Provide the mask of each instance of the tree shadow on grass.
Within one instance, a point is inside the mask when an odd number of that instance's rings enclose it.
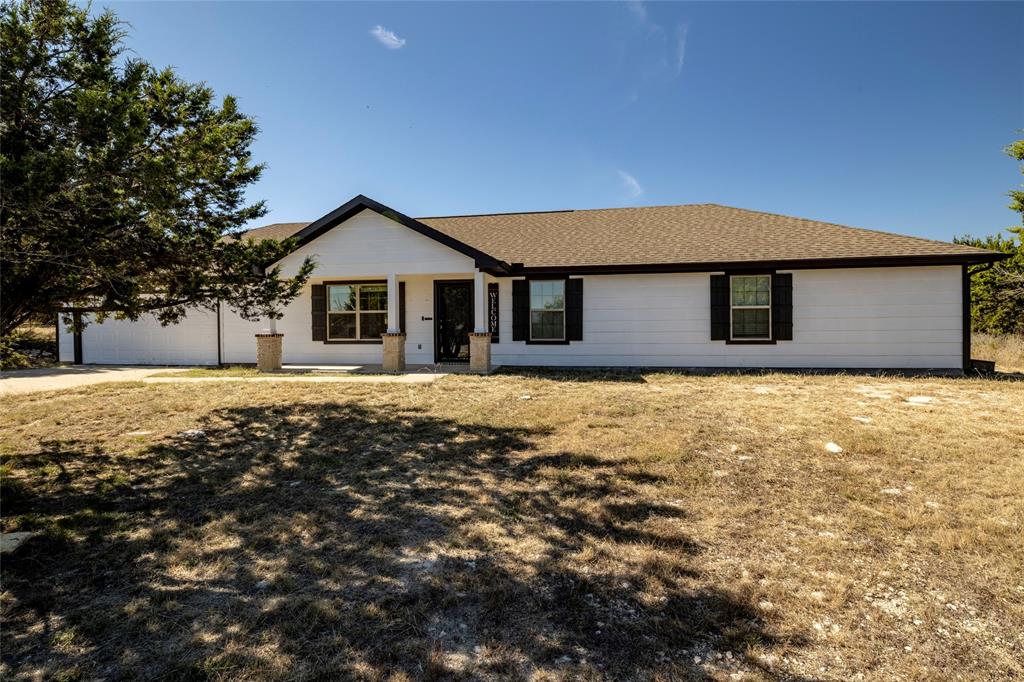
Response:
[[[693,659],[717,651],[769,650],[801,643],[777,640],[749,604],[723,587],[709,586],[700,580],[700,547],[686,533],[688,514],[682,501],[657,500],[658,476],[625,462],[572,453],[543,453],[533,447],[540,432],[458,422],[392,404],[374,408],[355,403],[314,403],[220,409],[204,415],[201,434],[181,434],[135,453],[117,454],[77,441],[52,441],[40,452],[11,457],[31,491],[3,509],[9,523],[45,533],[3,564],[3,665],[7,673],[116,678],[211,678],[520,679],[543,669],[557,676],[621,679],[707,678],[711,672]]]

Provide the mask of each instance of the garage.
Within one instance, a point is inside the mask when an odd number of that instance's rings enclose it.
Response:
[[[218,365],[218,323],[216,313],[204,310],[196,310],[190,313],[177,324],[162,326],[154,316],[147,314],[135,321],[108,319],[102,323],[90,322],[81,335],[79,357],[76,358],[76,336],[60,321],[59,353],[61,362],[80,362],[86,364],[134,365]]]

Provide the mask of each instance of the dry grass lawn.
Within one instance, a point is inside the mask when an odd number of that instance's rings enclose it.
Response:
[[[267,383],[115,384],[7,399],[0,403],[4,530],[41,532],[3,562],[2,676],[6,679],[723,679],[775,680],[1021,679],[1024,669],[1024,383],[997,380],[783,375],[691,377],[662,374],[448,376],[432,385]]]
[[[972,357],[995,361],[997,366],[997,371],[1024,373],[1024,335],[1014,334],[994,335],[975,332],[972,336]]]

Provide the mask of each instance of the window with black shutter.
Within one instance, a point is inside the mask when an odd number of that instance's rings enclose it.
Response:
[[[774,343],[781,340],[793,340],[792,293],[792,273],[737,273],[735,274],[712,275],[710,279],[711,289],[710,321],[712,340],[724,340],[728,343]]]

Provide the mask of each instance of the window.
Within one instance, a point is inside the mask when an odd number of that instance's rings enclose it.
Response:
[[[538,341],[561,341],[565,339],[565,280],[538,280],[530,282],[530,339]]]
[[[345,285],[327,285],[327,340],[370,340],[379,341],[387,328],[387,284],[345,284]]]
[[[756,276],[732,276],[730,280],[731,310],[731,338],[735,340],[771,340],[771,275],[758,275]]]

